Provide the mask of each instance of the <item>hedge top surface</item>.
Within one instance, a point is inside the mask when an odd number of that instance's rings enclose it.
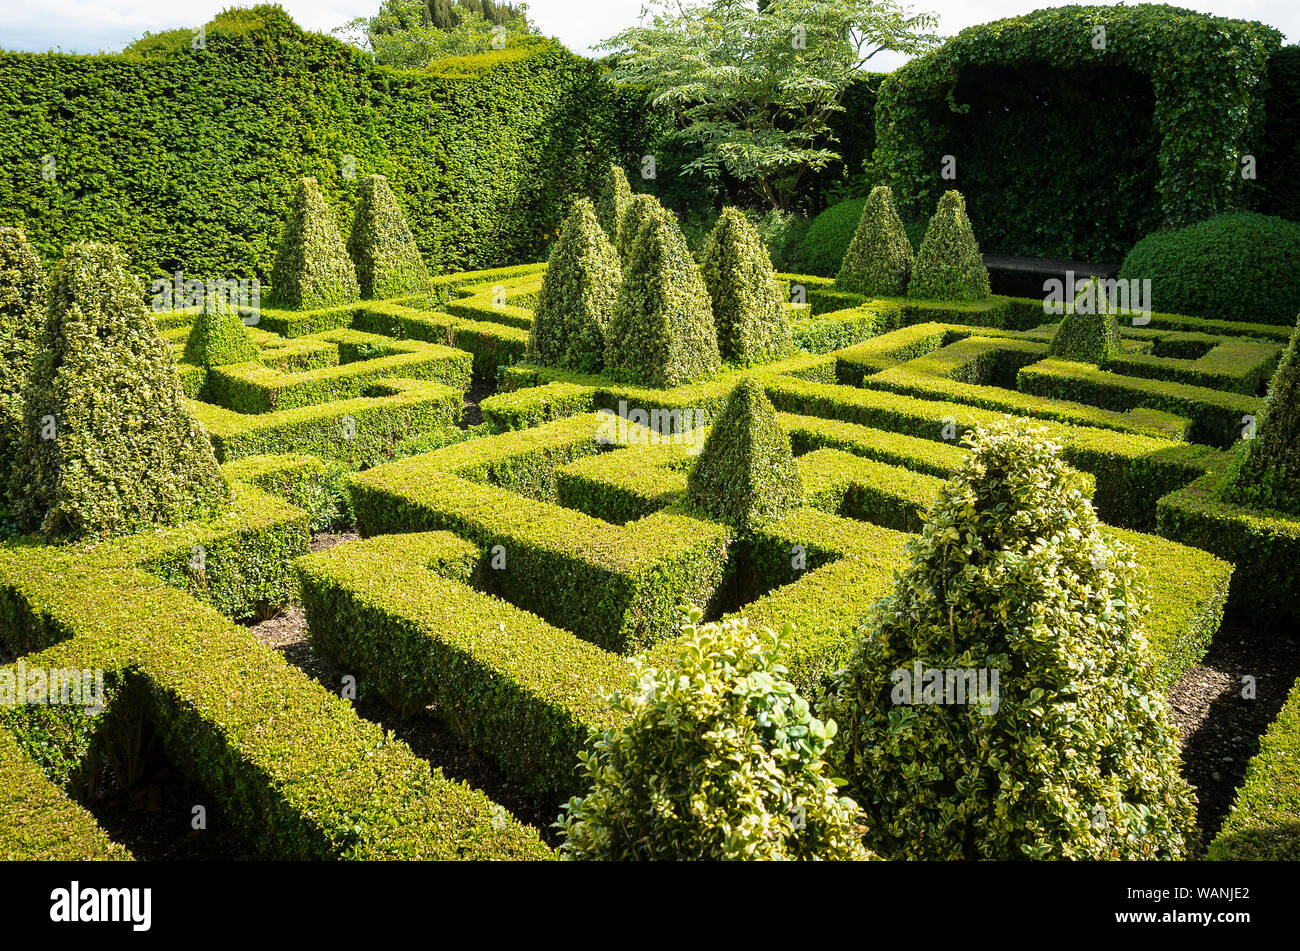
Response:
[[[720,416],[712,423],[702,451],[687,478],[687,497],[694,506],[746,533],[799,507],[802,503],[804,490],[790,447],[790,442],[760,384],[752,378],[745,378],[732,391]]]
[[[914,263],[908,290],[908,297],[939,301],[976,301],[991,295],[988,273],[983,264],[972,226],[966,212],[964,199],[958,191],[948,190],[941,198],[928,226]]]
[[[304,177],[301,181],[281,238],[271,276],[271,298],[276,306],[292,309],[310,309],[347,304],[359,299],[360,291],[355,268],[336,226],[333,215],[314,177]]]
[[[746,216],[735,207],[726,207],[722,212],[708,240],[701,259],[701,271],[711,299],[719,350],[723,360],[747,366],[775,359],[793,347],[781,288],[762,238]]]
[[[11,492],[20,522],[50,535],[100,535],[129,533],[157,524],[212,514],[229,501],[229,488],[217,465],[208,436],[185,404],[176,366],[143,301],[140,282],[127,271],[125,257],[115,246],[86,243],[73,245],[57,269],[25,408],[22,456],[12,475]]]
[[[972,452],[932,506],[893,592],[878,603],[846,668],[837,677],[823,708],[842,728],[832,756],[868,815],[868,844],[891,858],[1182,858],[1194,853],[1195,819],[1192,792],[1180,775],[1177,736],[1152,682],[1152,659],[1141,627],[1147,608],[1131,553],[1108,538],[1087,497],[1085,483],[1043,431],[1020,421],[1007,421],[979,430],[967,440]],[[948,670],[967,684],[958,695]]]
[[[427,290],[430,285],[430,275],[402,208],[386,178],[382,175],[373,174],[365,177],[358,190],[358,200],[346,250],[355,266],[361,297],[365,299],[383,299]]]
[[[903,223],[896,210],[892,190],[888,186],[880,185],[873,188],[864,205],[858,225],[835,280],[835,289],[870,296],[902,297],[906,292],[914,261],[914,254]]]

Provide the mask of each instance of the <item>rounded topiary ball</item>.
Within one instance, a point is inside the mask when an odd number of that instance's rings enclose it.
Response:
[[[1187,227],[1159,232],[1140,239],[1125,259],[1118,276],[1123,280],[1151,280],[1151,307],[1157,312],[1176,313],[1199,317],[1292,325],[1300,312],[1300,224],[1281,218],[1250,212],[1237,212],[1221,215]]]

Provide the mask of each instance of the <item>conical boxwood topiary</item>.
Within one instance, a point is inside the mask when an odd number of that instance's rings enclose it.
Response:
[[[725,360],[744,365],[770,361],[791,349],[793,345],[780,285],[761,237],[745,215],[736,208],[724,209],[708,240],[701,262],[701,271],[711,299],[720,355]]]
[[[595,211],[600,224],[612,244],[617,248],[620,225],[633,196],[631,188],[624,170],[616,165],[611,165],[603,180]]]
[[[429,287],[430,276],[403,211],[385,177],[381,175],[369,175],[361,183],[351,231],[347,243],[347,252],[354,265],[362,299],[381,299],[424,291]]]
[[[819,711],[841,727],[831,761],[867,814],[867,845],[886,859],[1086,859],[1191,858],[1196,850],[1194,795],[1180,774],[1179,743],[1164,701],[1151,682],[1151,661],[1142,627],[1145,603],[1132,553],[1108,537],[1087,497],[1086,477],[1067,466],[1044,429],[1004,420],[965,438],[972,451],[933,505],[892,593],[876,604],[845,669],[835,674]]]
[[[20,229],[0,227],[0,492],[5,489],[20,447],[23,427],[23,397],[37,350],[37,338],[45,317],[48,289],[45,274],[40,261]]]
[[[271,276],[270,295],[275,306],[297,309],[309,309],[346,304],[359,299],[360,291],[354,266],[315,178],[308,177],[301,180],[286,226],[281,237]]]
[[[528,359],[533,362],[561,366],[584,372],[598,372],[603,365],[605,329],[609,322],[621,280],[621,271],[616,253],[599,224],[591,202],[586,198],[576,201],[551,253],[538,297],[528,343]]]
[[[184,363],[207,367],[220,366],[259,360],[259,349],[253,341],[240,315],[239,308],[205,298],[205,303],[195,321],[187,338],[183,354]]]
[[[721,364],[708,293],[674,216],[656,205],[642,224],[628,260],[606,334],[605,367],[616,379],[659,387],[674,387],[716,373]]]
[[[1269,385],[1264,405],[1256,421],[1254,438],[1244,441],[1230,471],[1222,494],[1225,499],[1239,504],[1276,510],[1300,517],[1300,324],[1298,324]]]
[[[964,199],[959,192],[951,190],[944,193],[929,224],[915,260],[908,288],[908,296],[915,299],[969,301],[982,299],[991,295],[989,280],[965,207]]]
[[[884,185],[873,188],[866,202],[856,231],[835,280],[836,289],[853,293],[874,296],[903,296],[906,292],[913,265],[913,250],[903,223],[896,210],[891,189]]]
[[[618,235],[615,241],[615,247],[622,265],[625,269],[631,256],[631,249],[643,225],[655,215],[667,212],[654,196],[646,194],[635,194],[631,198],[623,212],[618,229]]]
[[[127,271],[126,258],[114,245],[73,244],[55,272],[50,306],[41,330],[39,349],[24,407],[23,450],[10,482],[16,515],[27,530],[39,530],[48,535],[105,536],[217,513],[229,500],[229,489],[216,462],[209,438],[185,404],[175,364],[144,303],[142,283]]]
[[[1085,285],[1072,306],[1068,308],[1049,345],[1048,355],[1063,359],[1099,365],[1120,352],[1122,347],[1119,325],[1106,290],[1094,275]]]
[[[704,446],[687,478],[687,500],[708,515],[735,526],[739,532],[747,532],[800,506],[803,499],[803,486],[792,454],[788,435],[780,425],[774,408],[757,382],[747,377],[733,389],[720,415],[712,424]]]
[[[590,786],[585,795],[568,801],[558,823],[566,836],[561,855],[576,860],[849,860],[873,858],[861,845],[858,805],[839,795],[822,762],[835,734],[835,725],[815,719],[778,662],[779,639],[769,631],[751,631],[744,619],[699,625],[700,611],[691,611],[676,655],[664,669],[646,668],[640,659],[633,660],[627,687],[609,698],[621,724],[594,735],[580,762]]]

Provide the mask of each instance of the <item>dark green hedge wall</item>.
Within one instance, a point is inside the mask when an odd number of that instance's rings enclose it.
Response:
[[[1289,45],[1277,51],[1269,60],[1264,138],[1259,153],[1258,176],[1255,210],[1300,222],[1300,45]]]
[[[296,183],[303,175],[317,176],[346,236],[360,182],[370,172],[386,175],[407,214],[429,265],[444,271],[540,260],[573,195],[594,191],[598,175],[638,139],[638,98],[616,90],[601,77],[601,68],[546,40],[531,41],[500,52],[445,61],[421,73],[374,66],[364,55],[332,38],[302,31],[278,7],[263,7],[208,24],[205,49],[171,48],[142,57],[0,53],[0,223],[22,226],[42,257],[53,259],[73,240],[90,239],[120,243],[133,265],[148,274],[182,269],[197,276],[267,275]],[[45,155],[53,155],[55,176],[43,177]],[[343,176],[347,155],[355,157],[355,177]]]

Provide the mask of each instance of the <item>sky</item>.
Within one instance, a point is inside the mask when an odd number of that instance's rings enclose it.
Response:
[[[34,51],[57,50],[80,53],[115,52],[147,31],[155,33],[180,27],[195,28],[228,6],[252,6],[253,0],[103,0],[0,0],[0,49]],[[575,52],[589,54],[591,47],[637,21],[643,0],[533,0],[529,5],[530,16],[544,34],[556,36]],[[1066,4],[1027,0],[903,0],[914,9],[938,13],[940,34],[950,35],[970,25],[1025,13],[1035,9]],[[1258,20],[1280,29],[1291,43],[1300,42],[1300,5],[1293,0],[1175,0],[1175,5],[1232,18]],[[381,0],[278,0],[302,27],[327,33],[351,19],[376,12]],[[872,59],[873,70],[895,69],[904,60],[883,52]]]

